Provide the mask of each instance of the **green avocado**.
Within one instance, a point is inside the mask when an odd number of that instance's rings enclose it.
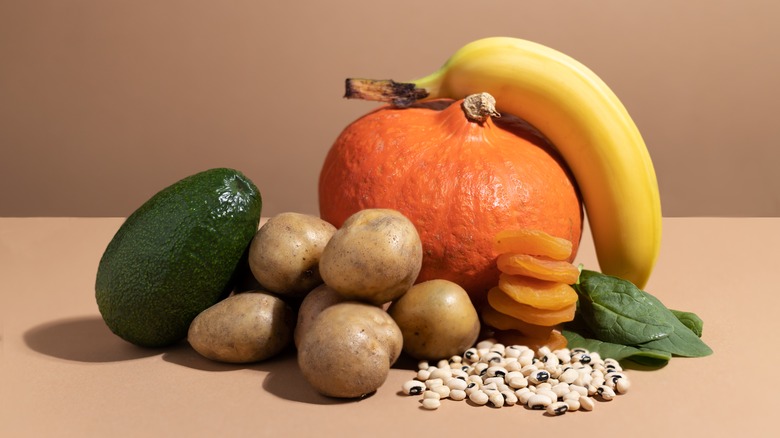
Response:
[[[189,176],[158,192],[128,217],[108,245],[99,263],[95,286],[98,308],[106,324],[115,334],[129,342],[143,347],[162,347],[178,342],[186,337],[190,323],[199,313],[227,296],[232,289],[235,271],[258,228],[262,206],[261,195],[254,183],[241,173],[233,169],[214,168]]]

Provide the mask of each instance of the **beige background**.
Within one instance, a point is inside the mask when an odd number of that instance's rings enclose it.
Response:
[[[340,130],[375,104],[342,100],[344,78],[351,76],[410,79],[435,71],[455,49],[481,36],[504,35],[528,38],[562,50],[589,65],[610,84],[635,118],[656,162],[665,216],[780,216],[780,191],[777,104],[780,99],[780,29],[780,3],[771,0],[549,1],[338,1],[334,2],[161,0],[0,0],[0,216],[125,216],[161,188],[191,173],[217,166],[237,167],[255,181],[265,196],[265,217],[286,211],[317,213],[316,186],[321,161]]]

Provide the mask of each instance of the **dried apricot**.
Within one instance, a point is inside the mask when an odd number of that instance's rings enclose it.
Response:
[[[525,335],[536,338],[547,338],[554,327],[548,326],[543,326],[531,324],[500,312],[488,305],[482,307],[482,309],[480,313],[483,323],[497,330],[503,331],[508,330],[513,330],[518,331]]]
[[[491,288],[487,295],[488,301],[491,307],[500,312],[519,319],[528,323],[545,326],[551,326],[573,320],[576,309],[576,302],[566,307],[557,310],[541,309],[517,302],[498,287]]]
[[[512,330],[494,332],[495,339],[505,345],[523,345],[536,350],[545,345],[552,350],[556,350],[564,348],[568,345],[567,339],[557,330],[551,330],[548,336],[544,337],[537,337],[525,335],[524,333]]]
[[[575,284],[580,274],[578,267],[566,261],[558,260],[547,260],[527,254],[518,254],[506,253],[499,255],[497,261],[498,269],[504,273],[516,275],[523,275],[535,278],[541,280],[553,281],[568,284]]]
[[[578,298],[576,291],[570,286],[565,283],[546,281],[525,276],[504,274],[500,274],[498,287],[508,296],[516,302],[540,309],[553,310],[558,310],[570,306],[576,302]]]
[[[499,254],[507,253],[537,255],[551,258],[555,260],[566,260],[572,255],[572,242],[566,239],[550,235],[540,230],[524,229],[514,229],[512,230],[503,230],[496,234],[494,241],[494,250]]]

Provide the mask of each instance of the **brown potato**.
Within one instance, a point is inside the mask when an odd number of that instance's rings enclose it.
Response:
[[[265,292],[253,291],[230,296],[202,312],[192,321],[188,334],[188,342],[198,353],[212,360],[233,363],[247,363],[265,360],[281,352],[291,342],[294,325],[294,311],[279,298]]]
[[[328,286],[324,284],[314,289],[303,299],[298,310],[297,322],[294,334],[294,340],[296,347],[299,347],[303,336],[309,331],[310,327],[317,316],[326,308],[341,302],[346,301],[346,299]]]
[[[398,325],[403,335],[403,350],[414,358],[431,360],[448,358],[454,355],[461,354],[475,343],[479,335],[480,329],[479,316],[466,291],[455,283],[447,280],[430,280],[413,286],[399,299],[393,302],[388,312]]]
[[[301,297],[323,282],[319,270],[320,257],[327,243],[336,230],[334,226],[315,216],[286,212],[270,218],[257,232],[250,245],[248,259],[249,266],[254,277],[265,289],[276,294]]]
[[[396,299],[405,293],[412,285],[420,272],[422,260],[422,245],[416,229],[410,220],[397,211],[386,209],[367,209],[358,212],[347,219],[342,226],[332,237],[324,249],[320,263],[320,272],[325,283],[350,300],[356,300],[380,305]]]
[[[401,350],[402,336],[399,328],[385,311],[375,306],[363,303],[351,302],[343,302],[328,307],[315,319],[306,335],[302,339],[298,353],[298,364],[306,380],[320,393],[327,396],[341,398],[358,398],[374,392],[385,382],[391,367]]]

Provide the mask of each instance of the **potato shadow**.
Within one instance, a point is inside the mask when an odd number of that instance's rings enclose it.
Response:
[[[297,364],[295,348],[291,347],[273,358],[261,362],[246,364],[232,364],[213,361],[200,355],[185,342],[163,354],[162,359],[168,362],[198,370],[209,372],[225,372],[250,369],[266,374],[262,382],[262,388],[269,393],[283,399],[307,404],[328,405],[351,403],[357,400],[345,400],[327,397],[320,394],[306,381]]]
[[[87,316],[53,321],[32,328],[25,332],[23,336],[26,345],[31,349],[39,353],[49,356],[72,361],[101,363],[132,360],[161,354],[161,349],[142,348],[125,341],[110,331],[100,316]]]

